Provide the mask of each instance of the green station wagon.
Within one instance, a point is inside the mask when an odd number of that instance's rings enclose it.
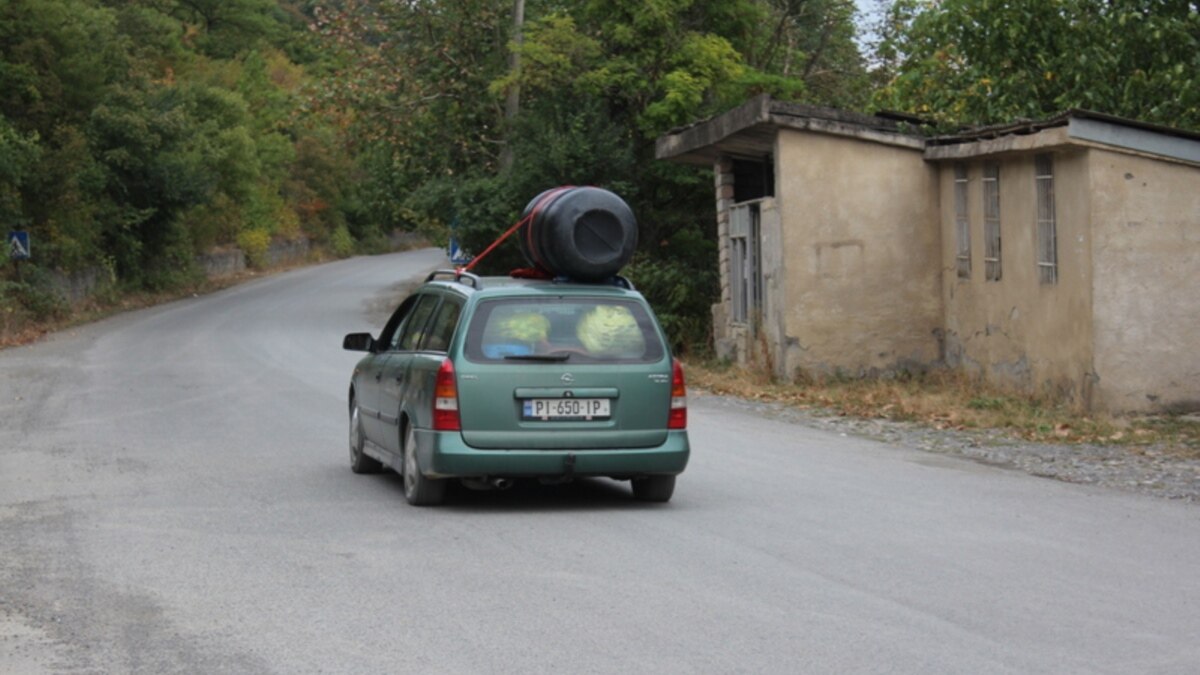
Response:
[[[406,499],[415,506],[441,503],[449,480],[456,479],[474,489],[506,489],[515,479],[534,478],[546,483],[568,481],[580,475],[630,480],[635,498],[663,503],[672,497],[677,475],[685,469],[689,457],[685,384],[681,367],[671,355],[659,323],[643,297],[619,276],[611,283],[583,283],[479,276],[455,270],[436,271],[394,312],[377,339],[365,332],[345,336],[345,349],[369,352],[355,367],[349,391],[351,469],[357,473],[373,473],[388,466],[402,474]]]

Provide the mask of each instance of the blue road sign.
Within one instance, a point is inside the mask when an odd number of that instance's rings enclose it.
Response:
[[[466,253],[462,248],[455,237],[451,237],[449,241],[448,251],[451,264],[460,265],[470,263],[473,258],[470,254]]]
[[[28,232],[24,231],[10,231],[7,238],[8,246],[11,258],[15,260],[25,260],[31,257],[30,241]]]

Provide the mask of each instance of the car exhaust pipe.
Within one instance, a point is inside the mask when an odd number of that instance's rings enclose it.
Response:
[[[490,479],[490,484],[495,488],[499,490],[509,490],[513,485],[513,481],[511,478],[499,477]]]

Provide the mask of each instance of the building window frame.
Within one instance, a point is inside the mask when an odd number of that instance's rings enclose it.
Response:
[[[1002,277],[1001,219],[1000,202],[1001,187],[1000,182],[1000,167],[998,162],[984,163],[982,183],[984,219],[984,245],[985,280],[990,281],[1000,281]]]
[[[1037,266],[1040,284],[1051,285],[1058,284],[1057,229],[1054,187],[1053,158],[1050,154],[1040,154],[1035,156],[1035,182],[1037,198],[1036,231]]]
[[[729,271],[731,302],[731,321],[738,324],[751,324],[761,315],[763,298],[761,254],[761,199],[732,205],[729,210]]]
[[[956,242],[956,258],[957,278],[962,279],[969,279],[971,274],[970,226],[968,196],[969,192],[969,179],[967,167],[964,163],[955,163],[954,168],[954,190],[955,212]]]

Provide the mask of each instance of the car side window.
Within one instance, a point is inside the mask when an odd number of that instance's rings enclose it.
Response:
[[[394,350],[394,345],[399,334],[399,329],[403,321],[411,312],[417,300],[417,295],[407,297],[394,312],[385,325],[379,337],[378,344],[383,345],[387,345]]]
[[[453,298],[446,298],[439,309],[430,327],[425,343],[420,346],[422,350],[446,352],[455,333],[462,307],[461,301]]]
[[[435,295],[429,294],[422,294],[419,298],[410,316],[405,322],[393,349],[404,351],[414,350],[421,342],[427,331],[427,325],[432,314],[438,303],[439,298]]]

